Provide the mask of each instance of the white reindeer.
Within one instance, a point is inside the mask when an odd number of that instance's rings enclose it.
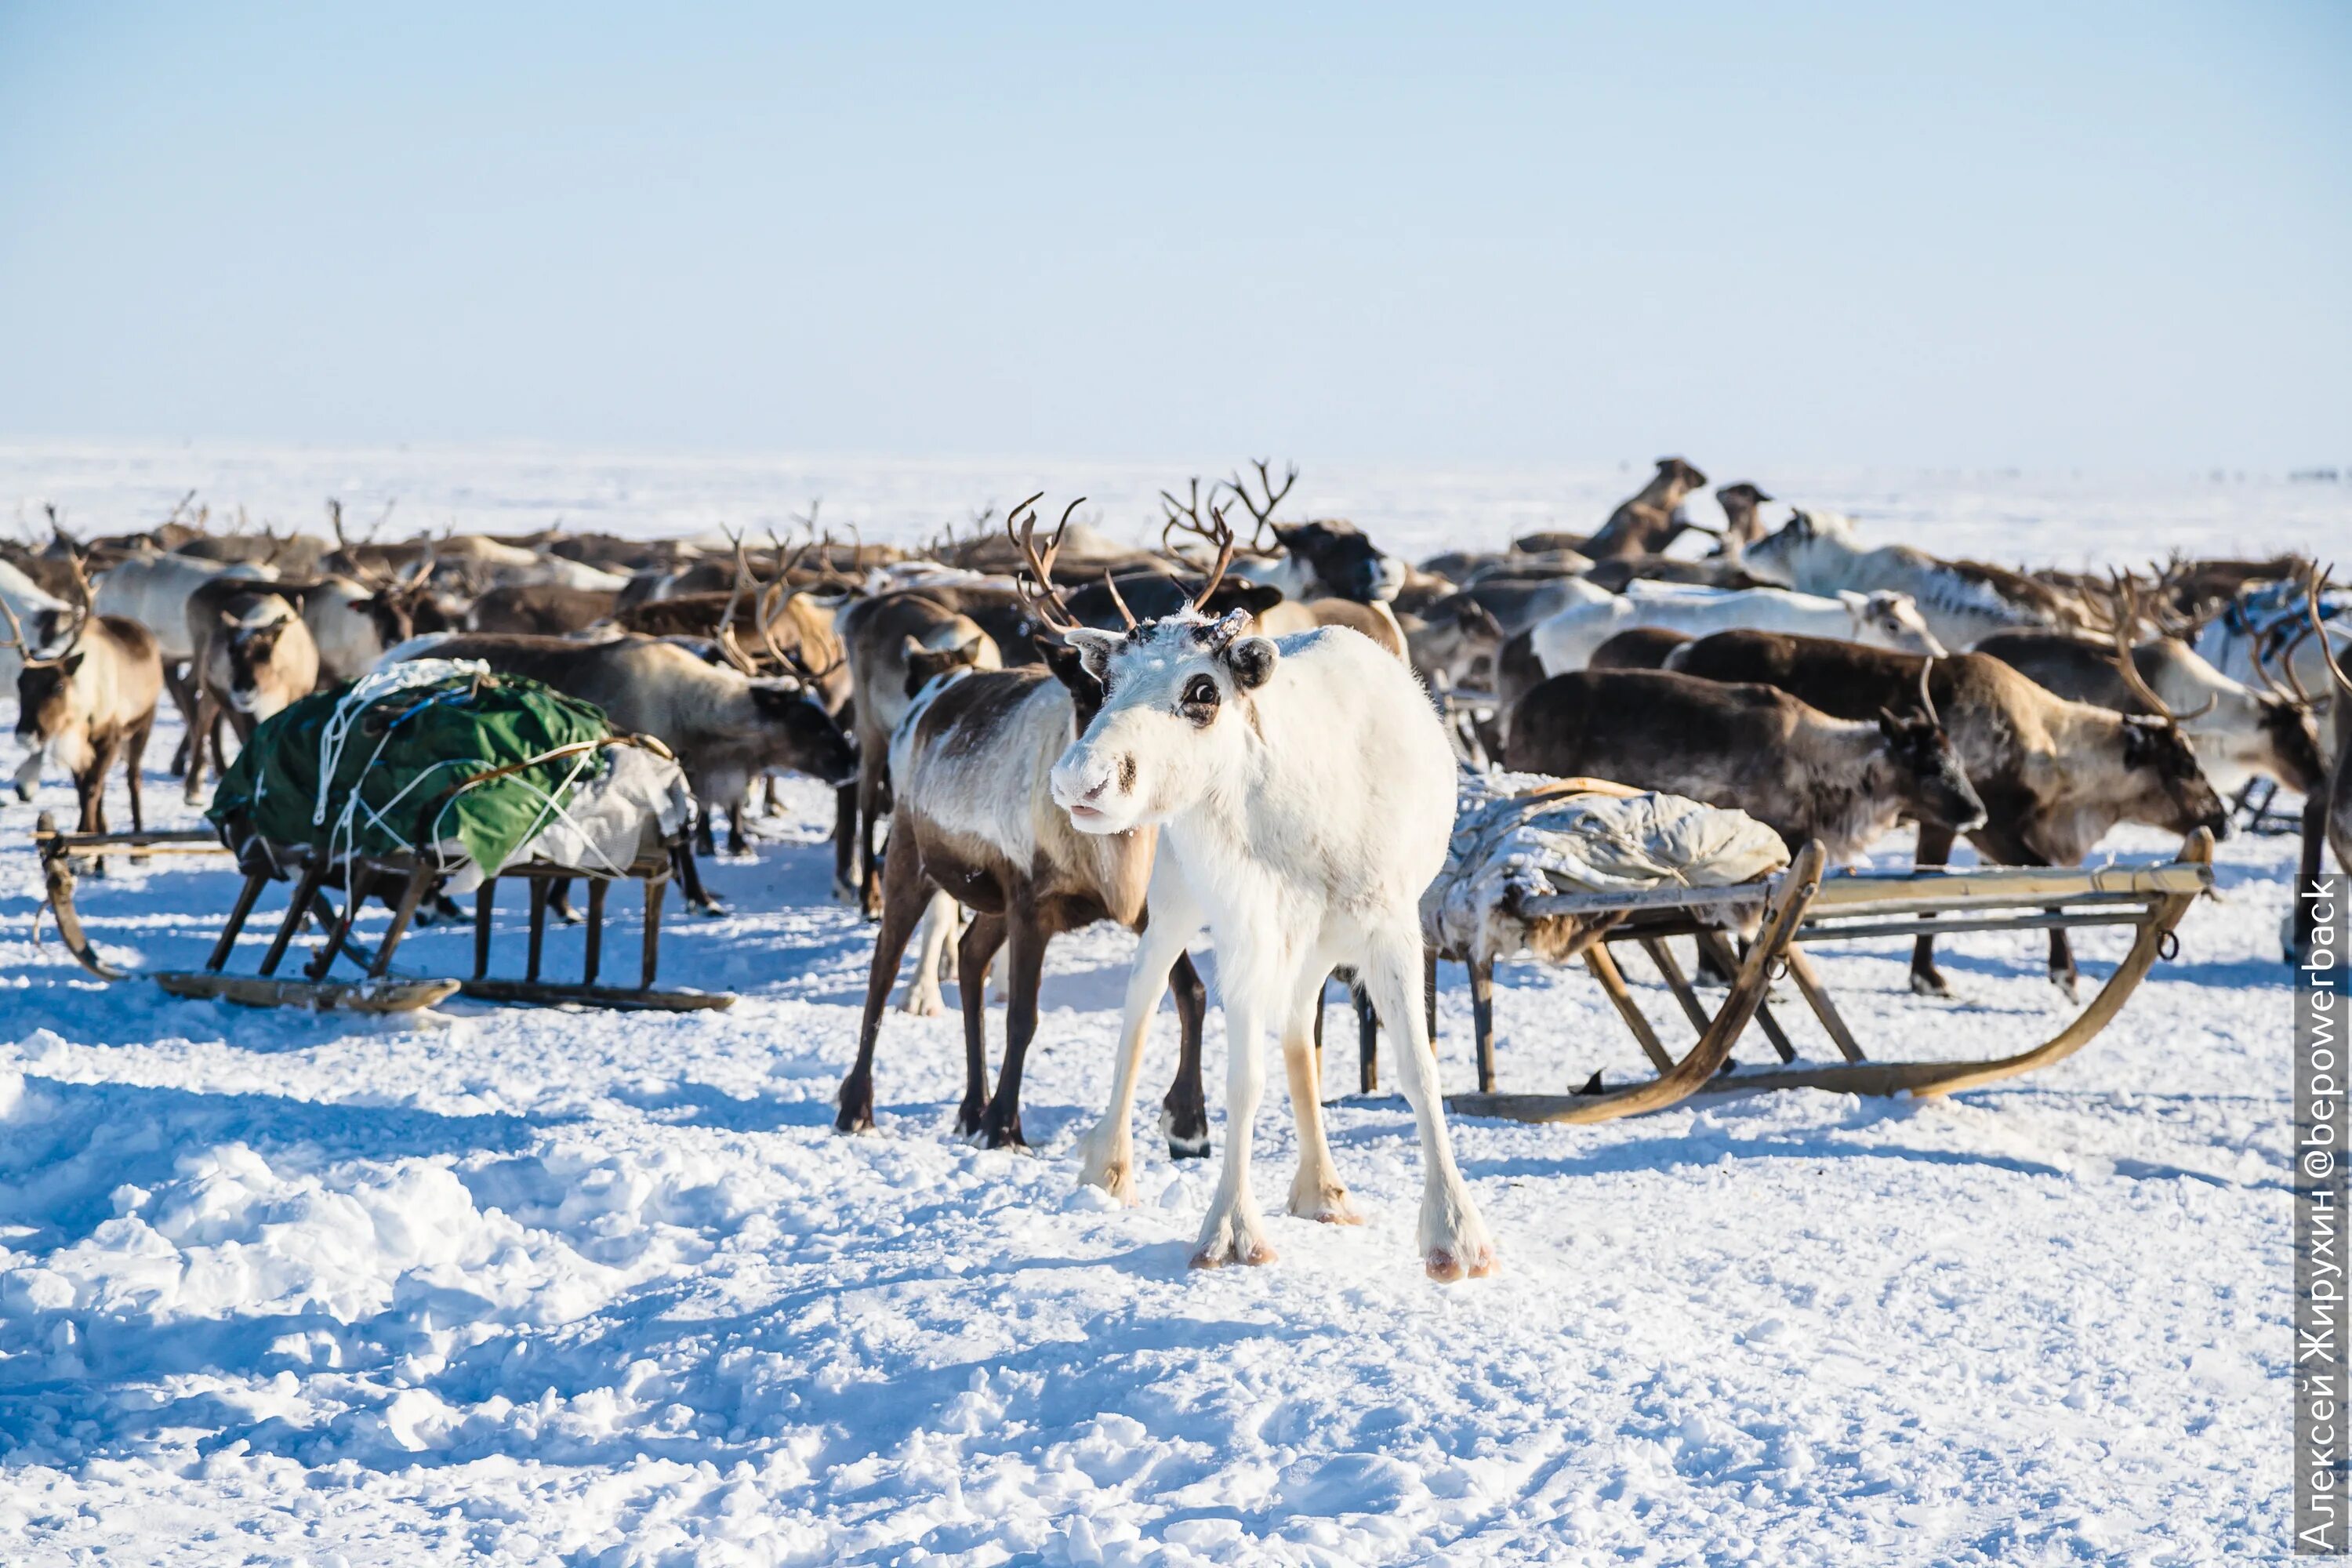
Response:
[[[1263,1036],[1270,1025],[1280,1037],[1301,1152],[1289,1212],[1329,1223],[1359,1223],[1323,1134],[1312,1041],[1316,997],[1334,966],[1356,968],[1382,1017],[1405,1035],[1399,1076],[1418,1123],[1425,1175],[1418,1237],[1427,1273],[1442,1281],[1494,1272],[1495,1247],[1453,1158],[1423,1019],[1419,898],[1444,863],[1454,803],[1454,763],[1437,714],[1406,666],[1356,632],[1331,626],[1273,640],[1249,634],[1245,612],[1212,622],[1190,608],[1125,632],[1075,628],[1063,634],[1108,689],[1101,711],[1052,770],[1053,796],[1083,832],[1116,835],[1159,824],[1161,839],[1148,893],[1151,915],[1130,974],[1117,1088],[1104,1123],[1087,1139],[1086,1178],[1118,1193],[1131,1165],[1129,1115],[1143,1036],[1174,957],[1203,925],[1213,934],[1228,1038],[1228,1136],[1223,1172],[1192,1261],[1196,1268],[1274,1260],[1249,1172],[1253,1125],[1264,1085]],[[1231,561],[1228,533],[1210,587]]]
[[[2064,593],[2022,574],[1971,562],[1947,560],[1906,545],[1866,546],[1860,542],[1853,518],[1822,510],[1798,510],[1787,525],[1744,549],[1740,563],[1752,574],[1811,595],[1890,591],[1908,595],[1939,642],[1952,651],[1970,648],[1982,637],[2002,631],[2035,629],[2075,630],[2084,625],[2081,605]]]
[[[1594,651],[1619,632],[1637,627],[1664,627],[1697,637],[1724,630],[1754,629],[1840,638],[1901,651],[1939,656],[1947,651],[1907,594],[1844,592],[1826,596],[1776,588],[1722,590],[1681,584],[1653,585],[1635,580],[1623,595],[1566,608],[1533,626],[1530,647],[1548,676],[1585,669]]]

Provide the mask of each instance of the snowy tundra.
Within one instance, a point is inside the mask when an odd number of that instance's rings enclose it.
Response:
[[[872,1136],[835,1134],[832,1093],[852,1055],[872,928],[828,899],[830,793],[799,784],[753,850],[710,871],[731,913],[672,930],[665,976],[742,994],[728,1014],[648,1016],[457,1005],[398,1021],[243,1011],[94,981],[33,931],[32,813],[72,798],[52,776],[33,805],[0,805],[0,1558],[12,1564],[283,1563],[2229,1563],[2284,1561],[2288,1464],[2287,976],[2275,959],[2293,841],[2238,836],[2221,847],[2221,888],[2113,1028],[2056,1070],[1947,1101],[1706,1098],[1651,1118],[1572,1130],[1451,1119],[1461,1177],[1506,1250],[1497,1276],[1439,1288],[1411,1266],[1423,1193],[1414,1120],[1397,1100],[1333,1104],[1322,1118],[1363,1227],[1267,1215],[1272,1268],[1188,1270],[1216,1174],[1142,1138],[1134,1208],[1079,1184],[1080,1142],[1111,1088],[1132,936],[1100,926],[1052,946],[1024,1098],[1032,1156],[973,1149],[950,1134],[964,1077],[957,1020],[888,1017],[889,1079]],[[0,447],[0,484],[89,525],[163,513],[189,485],[281,519],[400,496],[494,532],[542,523],[666,533],[825,507],[908,541],[1046,482],[1139,522],[1183,465],[842,464],[487,453]],[[1733,471],[1702,452],[1710,471],[1860,518],[1865,537],[1991,561],[2129,562],[2174,544],[2236,552],[2352,537],[2347,488],[2240,481]],[[1950,939],[1951,1002],[1913,997],[1902,943],[1825,950],[1822,968],[1874,1053],[1983,1054],[2047,1035],[2064,1015],[2030,935]],[[1308,470],[1300,515],[1347,515],[1402,557],[1553,527],[1589,530],[1639,479],[1615,469],[1514,473]],[[1496,1001],[1505,1084],[1546,1089],[1641,1071],[1641,1057],[1582,972],[1507,966]],[[218,860],[156,858],[85,883],[83,912],[107,952],[152,967],[198,963],[234,888]],[[1443,970],[1435,1073],[1447,1089],[1470,1082],[1467,988]],[[459,972],[467,936],[435,929],[403,952],[418,969]],[[1635,993],[1663,1028],[1675,1005],[1633,957]],[[1285,1118],[1265,1117],[1256,1155],[1297,1158]],[[550,973],[576,973],[579,931],[551,936]],[[2097,931],[2079,944],[2094,979],[2123,949]],[[2160,855],[2165,837],[2125,830],[2105,851]],[[1829,1053],[1799,1008],[1782,1009],[1801,1050]],[[519,899],[495,959],[519,963]],[[1223,1019],[1211,1013],[1208,1068],[1224,1067]]]

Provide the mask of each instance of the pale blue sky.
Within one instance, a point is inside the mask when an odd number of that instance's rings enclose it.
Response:
[[[2198,469],[2352,460],[2352,12],[2337,4],[1762,7],[976,7],[89,5],[0,2],[0,434],[370,442],[529,440],[632,448],[1337,458],[1487,463],[1692,455],[1717,464],[1907,463]]]

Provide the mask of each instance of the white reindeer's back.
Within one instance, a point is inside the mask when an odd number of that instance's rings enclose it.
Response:
[[[1255,694],[1266,766],[1252,805],[1265,820],[1256,849],[1298,880],[1325,885],[1342,900],[1360,898],[1402,899],[1412,907],[1443,866],[1455,804],[1454,763],[1439,718],[1424,689],[1407,667],[1359,633],[1339,626],[1278,638],[1281,658],[1273,679]]]

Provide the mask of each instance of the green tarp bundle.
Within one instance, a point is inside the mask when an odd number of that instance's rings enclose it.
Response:
[[[455,840],[487,874],[495,874],[514,852],[551,820],[579,784],[602,773],[610,726],[600,710],[526,679],[469,672],[432,678],[413,665],[303,699],[264,721],[224,774],[206,816],[211,822],[278,844],[307,845],[339,859],[355,852],[378,855]],[[523,762],[532,764],[463,789],[469,779]],[[583,743],[590,748],[532,763],[554,751]],[[320,801],[322,758],[333,775]]]

